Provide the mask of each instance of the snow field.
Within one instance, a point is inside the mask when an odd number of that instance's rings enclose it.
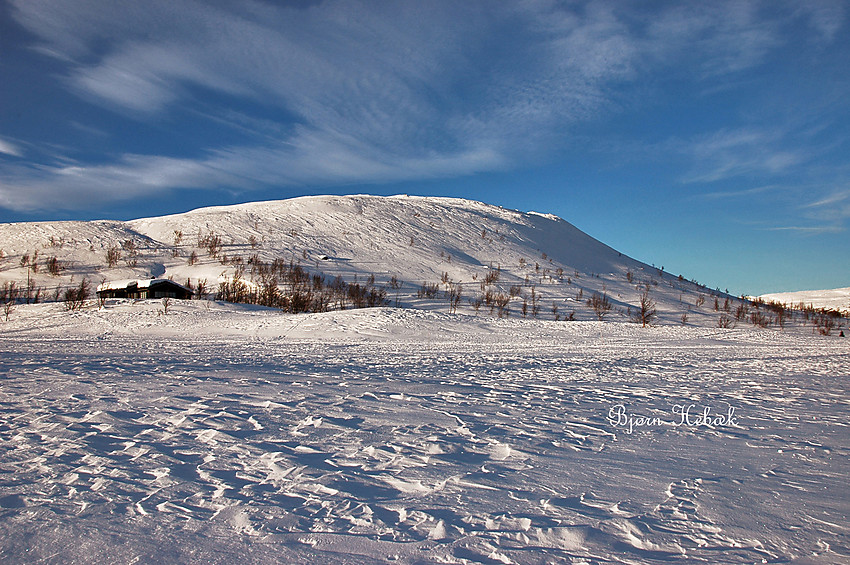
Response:
[[[680,327],[641,328],[633,324],[543,322],[382,308],[295,316],[264,309],[194,302],[178,303],[164,316],[158,303],[119,302],[70,314],[54,304],[21,306],[1,329],[0,445],[0,558],[5,562],[58,562],[444,563],[846,563],[850,558],[846,460],[850,450],[847,342],[798,332]],[[674,406],[692,405],[695,417],[708,407],[714,417],[734,407],[737,425],[675,425]],[[608,416],[617,404],[642,421],[630,434]]]

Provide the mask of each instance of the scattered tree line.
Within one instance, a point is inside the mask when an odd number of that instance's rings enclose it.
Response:
[[[389,304],[386,288],[375,283],[374,274],[363,282],[348,282],[339,276],[330,278],[320,273],[311,273],[295,262],[276,259],[271,262],[263,262],[256,254],[247,261],[250,268],[250,279],[244,279],[245,270],[238,268],[233,276],[219,283],[215,299],[235,303],[245,303],[277,308],[294,313],[313,312],[382,306]]]

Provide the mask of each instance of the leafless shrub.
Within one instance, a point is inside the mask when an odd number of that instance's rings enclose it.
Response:
[[[416,295],[421,298],[435,299],[439,291],[439,285],[436,283],[430,283],[424,282]]]
[[[357,308],[372,307],[381,306],[387,303],[386,294],[385,289],[371,286],[362,286],[357,283],[348,284],[348,297],[352,304]]]
[[[219,283],[218,290],[216,294],[216,300],[220,300],[233,303],[256,303],[256,297],[252,295],[252,291],[246,282],[237,277],[224,280]]]
[[[532,316],[536,318],[539,314],[540,308],[540,295],[536,291],[536,287],[532,286],[530,291],[530,295],[532,310]]]
[[[15,301],[19,298],[20,294],[20,289],[15,282],[6,281],[0,289],[0,298],[4,303],[10,301]]]
[[[496,294],[493,290],[487,289],[489,290],[484,291],[483,298],[485,304],[490,308],[490,312],[492,312],[495,306],[495,298]]]
[[[508,307],[510,300],[510,296],[502,293],[496,293],[493,298],[493,302],[496,307],[498,311],[498,316],[501,318],[509,315],[510,311]]]
[[[117,264],[121,257],[121,253],[120,249],[116,246],[111,246],[107,248],[106,262],[108,267],[113,268],[117,266]]]
[[[27,304],[34,303],[39,303],[43,289],[36,286],[35,280],[30,279],[27,284],[25,293],[24,298]]]
[[[198,236],[197,247],[206,249],[210,257],[216,258],[222,248],[222,241],[221,237],[213,232],[209,232],[211,233],[204,235],[200,233]]]
[[[509,290],[509,295],[512,297],[519,297],[522,291],[522,286],[520,285],[512,285]]]
[[[79,285],[75,287],[67,288],[63,294],[63,299],[66,309],[70,311],[78,311],[84,306],[85,302],[89,297],[91,292],[91,288],[88,279],[83,278]]]
[[[128,239],[121,243],[123,249],[126,253],[125,262],[128,267],[136,267],[138,263],[138,249],[135,243],[132,239]]]
[[[458,305],[461,299],[462,293],[462,285],[459,283],[450,285],[449,294],[450,313],[456,313]]]
[[[200,279],[197,283],[196,289],[195,290],[195,294],[198,299],[202,299],[206,298],[208,292],[207,283],[207,279]]]
[[[47,267],[48,273],[54,277],[59,276],[62,269],[60,262],[56,256],[52,256],[48,258],[46,263]]]
[[[649,288],[647,285],[641,293],[639,299],[639,306],[638,308],[632,317],[635,322],[640,323],[645,327],[652,324],[657,315],[656,304],[649,294]]]
[[[821,312],[815,319],[815,326],[820,334],[824,336],[830,336],[832,331],[836,326],[836,318],[831,314]]]
[[[734,327],[734,322],[732,318],[725,314],[723,314],[719,317],[717,327],[726,329]]]
[[[790,313],[786,308],[782,308],[776,311],[776,319],[778,326],[779,324],[780,329],[784,329],[786,327],[787,321]]]
[[[611,311],[613,307],[606,294],[600,294],[596,291],[587,301],[587,305],[593,310],[599,321],[602,321],[607,314]]]
[[[755,326],[765,328],[770,325],[770,318],[760,311],[756,309],[750,315],[750,322]]]

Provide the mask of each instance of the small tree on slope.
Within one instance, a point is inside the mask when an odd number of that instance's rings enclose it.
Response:
[[[633,316],[633,320],[638,323],[641,323],[643,327],[651,324],[657,316],[656,305],[655,301],[649,296],[649,288],[647,285],[641,293],[639,299],[639,307]]]

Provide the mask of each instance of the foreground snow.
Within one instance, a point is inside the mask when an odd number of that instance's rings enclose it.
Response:
[[[293,316],[269,310],[196,302],[175,304],[164,316],[161,303],[113,303],[105,309],[66,313],[56,304],[20,306],[0,328],[0,404],[0,560],[6,563],[42,562],[451,563],[847,563],[850,559],[850,498],[848,494],[848,342],[839,338],[768,330],[677,327],[641,328],[633,324],[507,320],[409,310],[376,309]],[[705,410],[722,419],[700,426]],[[689,421],[677,425],[690,405]]]

